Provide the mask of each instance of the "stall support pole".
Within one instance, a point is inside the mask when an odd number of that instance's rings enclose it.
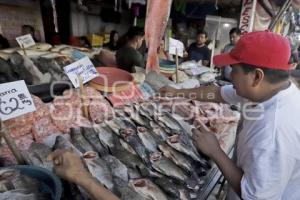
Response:
[[[80,85],[80,93],[82,106],[83,112],[84,117],[88,119],[89,117],[88,112],[88,108],[85,102],[86,96],[83,85],[83,81],[81,77],[79,75],[78,78]]]
[[[283,15],[286,10],[291,6],[292,0],[287,0],[276,15],[275,17],[271,22],[269,26],[269,30],[272,30],[272,32],[276,24],[280,19]]]
[[[176,83],[179,83],[178,72],[179,61],[178,60],[178,51],[176,47]]]

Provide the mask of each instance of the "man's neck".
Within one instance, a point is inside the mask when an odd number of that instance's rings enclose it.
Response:
[[[127,46],[131,47],[135,49],[137,49],[137,44],[134,42],[130,42],[130,40],[127,44]]]
[[[201,47],[205,46],[205,44],[196,44],[196,46],[200,48]]]
[[[274,96],[281,91],[286,89],[290,86],[291,82],[288,80],[286,81],[285,81],[281,83],[279,83],[275,85],[269,84],[269,88],[268,85],[265,87],[265,92],[263,96],[258,100],[258,102],[262,102],[266,101],[270,99]]]

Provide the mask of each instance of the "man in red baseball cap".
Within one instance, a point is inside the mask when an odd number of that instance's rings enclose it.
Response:
[[[268,31],[245,33],[230,53],[214,56],[214,65],[219,66],[232,65],[231,75],[232,85],[220,87],[214,86],[209,86],[192,89],[177,89],[166,87],[160,90],[161,94],[175,96],[179,94],[184,94],[186,98],[196,97],[197,100],[238,105],[242,112],[242,128],[237,137],[236,149],[236,161],[231,160],[221,149],[215,136],[205,124],[193,131],[193,138],[200,151],[208,155],[218,166],[234,192],[229,192],[227,199],[258,199],[271,200],[286,199],[293,200],[300,199],[300,192],[299,188],[300,182],[300,125],[299,121],[300,115],[300,93],[297,87],[289,81],[290,64],[288,64],[290,56],[290,45],[286,38]]]

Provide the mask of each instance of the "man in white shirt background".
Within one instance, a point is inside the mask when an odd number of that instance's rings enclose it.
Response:
[[[237,160],[233,161],[222,151],[214,134],[204,125],[193,131],[193,137],[199,149],[210,157],[218,166],[234,192],[228,194],[227,199],[239,199],[272,200],[279,199],[296,200],[300,199],[300,192],[299,188],[300,182],[300,93],[296,86],[289,79],[290,66],[288,62],[290,57],[290,47],[287,39],[272,32],[264,31],[244,34],[230,53],[214,56],[214,63],[218,66],[232,65],[231,79],[233,85],[221,87],[212,86],[181,90],[166,88],[161,89],[161,93],[171,95],[183,94],[188,98],[193,96],[202,101],[212,101],[210,97],[214,96],[214,102],[220,102],[238,105],[242,108],[243,123],[241,131],[238,136],[236,152]]]

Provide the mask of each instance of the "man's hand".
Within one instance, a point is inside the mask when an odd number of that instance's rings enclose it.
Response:
[[[193,131],[192,129],[193,134],[193,138],[196,144],[200,151],[201,151],[212,159],[217,165],[221,171],[225,178],[237,194],[241,197],[241,181],[243,176],[243,172],[241,168],[237,167],[237,165],[225,154],[221,148],[215,135],[211,132],[208,129],[205,125],[202,125],[199,129],[199,130],[194,129]]]
[[[91,176],[85,168],[79,156],[71,151],[65,150],[56,150],[48,156],[48,160],[53,161],[54,167],[54,171],[56,174],[64,179],[74,183],[79,184],[78,181],[84,177],[89,177]]]
[[[198,127],[199,130],[195,129],[192,130],[193,134],[193,139],[197,147],[200,151],[208,156],[214,160],[215,159],[215,155],[222,151],[222,150],[217,139],[215,135],[205,127]]]
[[[172,97],[176,96],[177,89],[173,88],[174,87],[164,86],[166,87],[162,87],[159,91],[159,94],[164,97]]]

